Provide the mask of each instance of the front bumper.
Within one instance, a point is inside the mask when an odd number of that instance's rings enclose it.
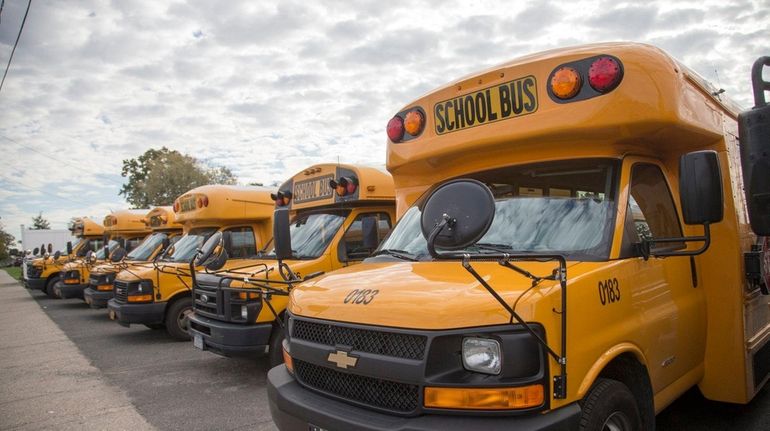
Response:
[[[131,304],[125,303],[119,303],[114,298],[109,300],[107,305],[110,313],[110,318],[116,321],[123,326],[129,327],[132,324],[160,324],[164,323],[164,319],[166,302],[154,303]]]
[[[83,296],[85,302],[91,306],[91,308],[103,308],[107,307],[108,301],[114,297],[113,291],[99,291],[89,287],[84,290]]]
[[[281,431],[314,429],[311,424],[318,428],[333,430],[350,429],[380,431],[390,430],[415,431],[458,429],[471,430],[482,429],[486,431],[507,430],[573,430],[578,428],[581,412],[580,406],[576,403],[542,414],[535,414],[524,416],[495,417],[448,415],[425,415],[414,417],[405,417],[393,416],[361,408],[325,397],[300,386],[288,372],[285,365],[278,365],[268,372],[268,391],[269,405],[273,421]]]
[[[47,279],[45,278],[27,278],[25,281],[25,286],[30,289],[35,289],[43,291],[45,291]]]
[[[264,354],[269,343],[272,327],[270,323],[251,325],[236,324],[223,322],[204,317],[194,313],[190,318],[189,330],[194,341],[198,335],[202,338],[202,348],[224,356],[259,356]]]
[[[54,289],[59,296],[64,299],[75,298],[83,298],[84,291],[88,286],[88,284],[66,284],[60,281],[55,284]]]

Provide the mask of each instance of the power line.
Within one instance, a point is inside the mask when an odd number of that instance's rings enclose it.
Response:
[[[3,77],[1,82],[0,80],[0,92],[2,89],[2,87],[9,69],[13,56],[19,40],[26,20],[31,4],[32,0],[28,0],[28,5],[25,12],[18,34],[13,48],[5,71]]]

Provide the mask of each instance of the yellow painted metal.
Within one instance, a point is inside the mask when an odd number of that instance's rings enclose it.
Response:
[[[318,272],[328,272],[359,263],[356,261],[340,262],[336,250],[343,236],[359,215],[367,213],[386,213],[390,217],[391,223],[395,224],[394,190],[391,174],[371,167],[342,164],[316,164],[300,171],[282,185],[279,190],[291,191],[293,196],[289,207],[295,217],[314,211],[326,209],[347,209],[351,211],[322,254],[316,258],[307,260],[298,260],[290,259],[284,261],[298,277]],[[239,262],[238,267],[230,266],[231,271],[222,271],[219,275],[236,277],[229,286],[235,288],[248,288],[253,286],[242,279],[264,279],[266,272],[270,280],[283,280],[276,269],[277,263],[275,259],[253,259]],[[358,199],[341,201],[332,194],[334,190],[322,191],[328,184],[329,179],[337,179],[340,167],[358,178]],[[275,295],[271,300],[271,304],[278,314],[287,308],[288,297]],[[263,307],[256,319],[257,323],[271,322],[276,319],[268,307]],[[303,192],[309,199],[297,204],[294,199]],[[311,186],[302,191],[297,190],[297,184]],[[281,288],[282,284],[275,287]]]
[[[744,276],[742,255],[756,240],[747,223],[736,137],[736,108],[728,100],[715,98],[703,79],[657,48],[633,43],[614,43],[555,50],[527,56],[444,85],[403,108],[421,107],[427,114],[425,130],[420,136],[402,143],[387,142],[387,166],[394,179],[399,217],[430,188],[447,180],[486,170],[536,162],[602,157],[623,160],[610,258],[602,262],[568,262],[567,372],[569,381],[566,399],[549,399],[553,409],[582,399],[606,365],[623,353],[632,356],[648,369],[657,413],[694,384],[710,399],[746,404],[762,386],[754,384],[751,355],[770,340],[770,315],[768,298],[749,290]],[[296,315],[368,325],[423,330],[481,327],[508,323],[510,316],[457,261],[367,263],[342,269],[304,283],[291,293],[289,308]],[[620,258],[631,167],[637,162],[652,163],[663,169],[679,213],[678,166],[680,156],[694,150],[715,150],[720,157],[724,195],[724,220],[711,226],[712,243],[707,252],[692,259],[686,257],[650,258]],[[437,131],[436,109],[441,103],[530,76],[536,80],[537,111],[454,131]],[[530,282],[495,263],[474,262],[473,267],[511,305],[518,299],[516,310],[524,320],[543,325],[550,346],[559,347],[561,340],[560,287],[548,281],[529,291]],[[560,103],[547,96],[548,75],[562,64],[606,54],[619,58],[625,71],[621,84],[610,93],[585,100]],[[364,308],[343,302],[350,290],[360,288],[363,279],[367,289],[380,290],[375,300]],[[602,306],[597,290],[600,282],[617,278],[622,300]],[[554,265],[524,261],[519,265],[536,274],[549,274]],[[702,235],[702,226],[686,226],[679,216],[685,235]],[[556,376],[560,365],[548,357],[549,375]]]
[[[194,228],[213,228],[218,231],[240,227],[247,227],[253,229],[257,249],[265,246],[272,236],[272,224],[273,202],[270,198],[270,192],[267,188],[214,185],[210,185],[192,189],[178,198],[176,202],[187,202],[206,195],[209,202],[207,207],[182,210],[176,214],[176,222],[183,224],[185,233]],[[114,279],[128,282],[142,280],[152,280],[154,288],[154,302],[165,302],[179,295],[188,294],[191,288],[189,267],[188,263],[158,262],[160,271],[150,264],[139,264],[130,269],[119,272]],[[232,259],[224,266],[240,264],[244,259]]]

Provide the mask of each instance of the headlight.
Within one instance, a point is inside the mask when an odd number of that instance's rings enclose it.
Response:
[[[469,338],[463,338],[462,349],[463,366],[468,370],[493,375],[501,374],[501,350],[499,342],[497,340],[485,338]]]
[[[153,284],[151,280],[142,280],[139,284],[138,289],[138,293],[141,294],[152,294],[153,290]]]

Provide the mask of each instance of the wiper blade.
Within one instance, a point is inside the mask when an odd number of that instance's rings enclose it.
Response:
[[[508,244],[484,243],[476,243],[468,248],[476,248],[480,250],[485,250],[492,251],[500,253],[505,253],[509,252],[514,248]]]
[[[416,257],[408,252],[403,250],[393,249],[382,249],[372,254],[372,258],[379,255],[387,255],[399,258],[403,260],[412,261],[419,261]]]

